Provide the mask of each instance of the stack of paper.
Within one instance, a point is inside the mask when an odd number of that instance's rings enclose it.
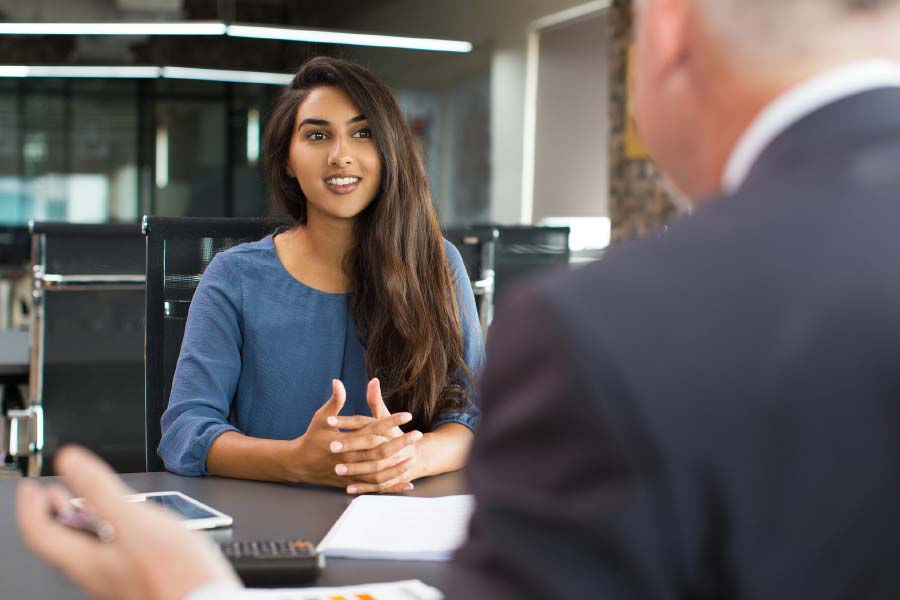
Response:
[[[432,498],[393,496],[362,496],[354,499],[319,545],[318,553],[330,557],[440,561],[449,559],[452,554],[465,540],[469,520],[474,507],[474,497],[469,495]]]
[[[418,580],[409,580],[399,582],[340,587],[266,590],[249,589],[242,591],[241,597],[250,600],[442,600],[443,596],[441,592],[435,588],[429,586]]]

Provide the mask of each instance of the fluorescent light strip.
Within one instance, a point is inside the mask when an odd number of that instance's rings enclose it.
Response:
[[[87,78],[158,78],[160,69],[156,67],[112,66],[30,66],[22,68],[27,69],[27,77],[38,77]]]
[[[125,78],[129,79],[162,78],[276,85],[285,85],[291,82],[293,75],[277,73],[187,68],[180,67],[94,66],[0,66],[0,78],[44,77],[49,78]]]
[[[186,22],[104,23],[32,23],[0,22],[0,35],[118,35],[141,36],[214,36],[227,35],[232,37],[340,44],[463,53],[472,52],[472,43],[461,41],[370,34],[312,29],[286,28],[252,25],[229,25],[219,22]]]
[[[175,79],[204,80],[229,82],[286,85],[292,81],[294,75],[275,73],[208,69],[173,67],[161,67],[161,77]]]
[[[216,22],[176,22],[164,23],[160,22],[138,23],[28,23],[0,22],[0,34],[25,35],[130,35],[134,36],[149,35],[160,35],[215,36],[224,35],[226,31],[226,24]]]
[[[422,50],[465,53],[472,52],[472,43],[461,41],[380,35],[323,30],[284,28],[244,25],[229,25],[226,32],[228,36],[262,39],[326,43]]]

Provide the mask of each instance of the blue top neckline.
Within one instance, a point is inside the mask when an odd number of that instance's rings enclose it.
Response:
[[[309,285],[297,278],[288,271],[278,255],[274,245],[274,236],[286,230],[288,228],[280,228],[273,233],[263,238],[267,250],[271,250],[273,254],[274,259],[277,263],[282,273],[291,280],[295,282],[304,289],[327,298],[331,298],[345,300],[349,297],[350,292],[336,293],[323,291]]]

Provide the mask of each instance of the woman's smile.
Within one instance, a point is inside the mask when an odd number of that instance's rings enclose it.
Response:
[[[339,174],[328,177],[324,180],[327,188],[334,193],[341,195],[349,194],[357,190],[362,179],[361,177],[353,175]]]

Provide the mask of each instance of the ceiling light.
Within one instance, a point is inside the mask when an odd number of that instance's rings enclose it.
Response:
[[[228,82],[285,85],[291,82],[293,78],[293,74],[285,74],[265,72],[207,69],[176,67],[161,67],[161,77],[176,79],[204,80]]]
[[[0,78],[33,77],[56,78],[121,78],[136,79],[159,78],[199,80],[222,82],[248,83],[274,85],[287,85],[292,79],[294,75],[268,72],[242,71],[174,67],[138,66],[40,66],[0,65]]]
[[[27,69],[27,77],[46,77],[51,78],[55,77],[70,78],[159,78],[159,67],[113,66],[29,66],[20,68]]]
[[[0,22],[0,34],[25,35],[125,35],[140,36],[144,35],[201,36],[216,36],[225,34],[226,28],[225,23],[211,22],[191,22],[107,23],[30,23]]]
[[[130,22],[76,23],[72,22],[50,23],[0,22],[0,35],[118,35],[141,36],[215,36],[224,35],[247,38],[354,45],[419,50],[467,53],[472,51],[473,44],[462,41],[334,31],[318,29],[284,28],[255,25],[229,25],[219,22],[184,21],[180,22],[152,22],[136,23]]]
[[[470,42],[461,41],[368,34],[312,29],[281,28],[246,25],[229,25],[226,32],[228,36],[264,39],[340,44],[422,50],[466,53],[471,52],[473,47]]]

